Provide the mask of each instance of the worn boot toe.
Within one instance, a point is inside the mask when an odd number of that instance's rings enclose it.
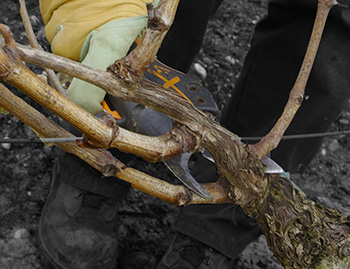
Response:
[[[83,191],[67,183],[63,180],[58,178],[57,173],[53,177],[53,183],[45,206],[42,215],[39,227],[39,234],[41,251],[45,258],[56,268],[84,269],[86,268],[113,269],[116,267],[117,255],[117,201],[105,198],[99,195]]]

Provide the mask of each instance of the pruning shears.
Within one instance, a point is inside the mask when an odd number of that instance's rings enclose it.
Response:
[[[219,115],[219,110],[210,92],[201,83],[187,75],[171,68],[165,65],[156,59],[147,69],[144,75],[146,79],[157,83],[170,90],[177,92],[197,108],[210,114],[217,118]],[[117,124],[129,130],[143,134],[153,136],[158,136],[166,133],[171,130],[173,123],[171,119],[165,115],[150,108],[136,103],[122,101],[115,97],[107,95],[106,101],[109,106],[117,110],[122,119],[117,120]],[[188,165],[192,153],[187,152],[165,161],[164,162],[167,167],[186,187],[198,195],[206,199],[212,198],[212,196],[206,189],[201,186],[191,174]],[[270,158],[265,157],[261,160],[266,164],[266,173],[284,173],[283,169]],[[209,152],[203,150],[201,155],[213,162],[214,161]]]

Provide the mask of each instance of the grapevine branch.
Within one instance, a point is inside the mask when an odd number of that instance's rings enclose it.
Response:
[[[26,7],[25,2],[25,0],[19,0],[20,4],[20,12],[23,23],[25,28],[26,34],[32,47],[42,50],[43,50],[39,43],[37,42],[29,17]],[[49,78],[55,89],[59,91],[62,95],[66,96],[66,93],[53,70],[46,68],[44,68],[44,69],[48,75]]]

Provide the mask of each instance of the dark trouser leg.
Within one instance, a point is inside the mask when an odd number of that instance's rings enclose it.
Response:
[[[170,30],[166,36],[158,53],[157,58],[168,66],[186,73],[189,69],[194,59],[200,50],[207,24],[210,18],[215,12],[223,0],[181,0],[175,18]]]
[[[315,1],[301,1],[273,0],[269,6],[269,17],[258,24],[252,41],[251,48],[246,58],[240,78],[237,83],[232,99],[226,110],[222,120],[223,125],[240,136],[261,136],[267,134],[281,114],[298,73],[305,53],[315,16]],[[307,85],[305,94],[306,98],[292,123],[288,129],[286,134],[298,134],[324,132],[339,115],[350,97],[350,79],[348,71],[350,70],[350,10],[334,7],[330,14],[316,59]],[[322,138],[283,141],[272,153],[272,158],[280,164],[287,171],[293,172],[309,164],[322,142]],[[349,4],[350,0],[343,3]]]
[[[74,155],[62,151],[57,158],[54,169],[50,191],[40,220],[39,231],[40,245],[42,253],[52,265],[58,268],[115,268],[117,256],[117,244],[118,202],[125,197],[130,187],[128,183],[122,181],[115,177],[105,177],[99,172]]]
[[[233,97],[226,110],[222,120],[224,126],[241,136],[258,136],[266,134],[280,115],[287,100],[289,92],[297,75],[304,55],[314,20],[316,1],[282,0],[273,0],[269,6],[269,16],[258,24],[254,34],[250,50],[246,58],[242,72],[234,92]],[[350,95],[350,78],[349,74],[350,66],[350,14],[349,9],[342,9],[335,7],[331,13],[314,67],[306,91],[307,100],[305,100],[287,132],[291,134],[321,132],[326,131],[347,103]],[[241,211],[230,205],[202,206],[186,206],[180,213],[174,224],[174,229],[192,237],[214,248],[231,257],[235,257],[237,253],[242,248],[237,247],[237,241],[248,243],[254,240],[257,235],[257,229],[247,217],[242,217]],[[272,158],[280,164],[285,170],[293,172],[309,163],[321,144],[322,139],[306,139],[302,140],[283,142],[272,154]],[[247,236],[241,238],[243,231]],[[348,5],[350,1],[341,2]]]
[[[60,167],[62,178],[67,183],[72,185],[82,190],[91,192],[98,195],[104,196],[110,199],[121,200],[125,197],[128,192],[130,188],[130,184],[115,177],[104,177],[101,173],[90,166],[86,163],[75,156],[66,152],[62,152],[58,157],[56,161]]]

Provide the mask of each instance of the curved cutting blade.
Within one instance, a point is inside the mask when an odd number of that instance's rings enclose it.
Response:
[[[191,174],[188,167],[188,162],[192,154],[190,153],[184,153],[184,154],[176,156],[176,157],[169,159],[165,161],[164,162],[168,168],[185,186],[198,195],[206,199],[213,199],[213,196],[203,187],[199,184]]]

